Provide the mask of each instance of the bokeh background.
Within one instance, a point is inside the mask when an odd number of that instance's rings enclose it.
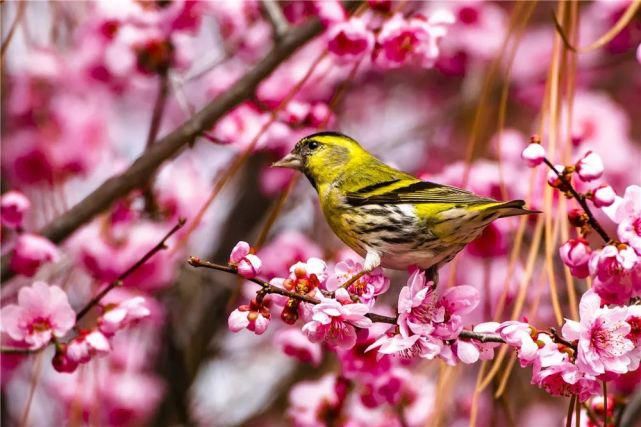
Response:
[[[76,309],[153,246],[183,216],[188,223],[156,257],[109,295],[115,301],[143,294],[152,315],[112,338],[112,352],[64,375],[52,368],[53,347],[35,355],[2,355],[2,420],[5,425],[267,425],[306,424],[295,416],[323,396],[325,385],[317,379],[339,372],[342,358],[325,349],[317,364],[302,363],[284,353],[281,336],[287,327],[276,319],[264,335],[228,332],[227,315],[252,295],[236,276],[193,269],[184,262],[190,255],[225,263],[234,244],[242,239],[259,248],[265,277],[283,277],[291,264],[316,255],[331,263],[350,255],[326,225],[310,184],[286,171],[269,169],[269,164],[289,151],[300,137],[324,129],[341,130],[388,163],[426,179],[457,185],[498,198],[525,198],[531,207],[547,211],[546,242],[533,251],[533,267],[527,266],[535,234],[535,223],[509,219],[495,224],[440,274],[444,282],[477,286],[484,298],[471,323],[494,318],[502,301],[502,319],[527,317],[534,324],[555,325],[551,291],[560,302],[565,317],[574,317],[577,306],[555,251],[568,231],[565,200],[545,196],[545,172],[528,170],[519,155],[533,132],[553,146],[548,152],[558,163],[569,162],[591,148],[602,156],[606,171],[603,179],[618,192],[641,179],[641,15],[637,12],[618,33],[599,48],[576,54],[565,46],[551,17],[556,14],[571,44],[584,47],[612,29],[628,9],[630,1],[558,2],[368,2],[345,5],[346,12],[384,21],[394,12],[429,17],[446,10],[453,16],[430,63],[390,66],[367,54],[355,59],[327,51],[337,2],[271,2],[281,15],[278,21],[260,1],[3,1],[2,6],[2,191],[19,190],[32,202],[23,229],[50,237],[61,255],[30,278],[3,268],[2,305],[15,301],[18,290],[38,279],[62,287]],[[451,368],[438,361],[416,363],[412,368],[414,414],[405,418],[405,425],[468,425],[473,406],[477,412],[476,425],[561,425],[567,404],[531,386],[529,373],[506,360],[495,380],[482,393],[474,394],[480,364]],[[68,211],[110,178],[118,177],[168,135],[184,142],[158,168],[151,167],[106,198],[91,199],[91,214],[81,221]],[[233,105],[218,107],[221,113],[195,134],[181,137],[181,125],[237,88],[233,85],[266,58],[278,58],[274,72],[263,78]],[[394,407],[370,408],[351,402],[349,425],[402,425]],[[393,307],[407,273],[390,271],[391,289],[381,303]],[[633,399],[639,376],[632,374],[614,387]],[[16,239],[15,231],[2,229],[2,253],[7,257]],[[72,226],[60,233],[58,218],[71,219]],[[570,285],[581,294],[586,284],[577,280]],[[307,41],[291,33],[308,28]]]

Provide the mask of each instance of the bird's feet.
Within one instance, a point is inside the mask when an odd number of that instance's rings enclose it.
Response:
[[[439,277],[438,268],[435,266],[431,266],[425,270],[427,282],[431,281],[433,282],[432,287],[435,288],[437,287],[439,281]]]
[[[340,285],[340,288],[344,288],[346,289],[357,281],[366,274],[370,272],[381,265],[381,259],[379,254],[369,250],[366,254],[364,262],[363,270],[348,279],[347,281]]]

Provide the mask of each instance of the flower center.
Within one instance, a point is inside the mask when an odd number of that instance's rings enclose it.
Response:
[[[34,332],[39,333],[44,332],[51,329],[51,324],[48,318],[37,318],[36,320],[31,323],[29,328],[30,332]]]

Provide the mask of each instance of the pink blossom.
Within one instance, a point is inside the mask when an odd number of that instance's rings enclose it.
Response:
[[[390,19],[386,21],[378,36],[379,50],[376,54],[376,62],[384,68],[396,68],[408,64],[412,64],[424,67],[432,67],[439,54],[438,42],[447,33],[447,25],[453,21],[451,14],[438,14],[438,20],[430,20],[420,16],[416,16],[406,19],[399,12]]]
[[[531,143],[522,151],[521,157],[526,163],[530,167],[535,167],[541,164],[545,158],[546,154],[545,148],[539,143]]]
[[[260,272],[262,261],[257,256],[252,253],[249,244],[240,240],[232,250],[229,261],[229,264],[236,267],[239,274],[248,279],[256,277]]]
[[[338,0],[313,0],[313,4],[317,14],[324,25],[336,24],[346,19],[347,15],[340,1]]]
[[[599,178],[602,176],[604,169],[603,161],[599,155],[592,151],[588,151],[575,165],[576,171],[581,180],[588,182]]]
[[[585,375],[580,372],[576,365],[564,359],[562,362],[543,369],[539,368],[535,368],[533,374],[531,383],[536,385],[544,390],[552,396],[564,396],[568,397],[576,394],[582,403],[591,397],[599,394],[601,389],[600,384],[594,377]]]
[[[624,245],[618,247],[614,245],[606,245],[605,247],[592,253],[589,265],[590,274],[596,277],[600,282],[618,282],[622,281],[624,277],[630,275],[632,271],[639,259],[639,257],[631,247]]]
[[[583,373],[596,376],[606,373],[624,373],[628,372],[631,361],[629,353],[634,349],[634,344],[626,337],[631,331],[630,325],[625,321],[627,316],[627,309],[623,307],[601,307],[601,299],[592,289],[582,296],[580,304],[580,322],[566,319],[562,332],[565,339],[572,341],[578,340],[577,349],[576,365]]]
[[[456,338],[462,329],[462,315],[472,312],[480,302],[480,295],[477,289],[471,286],[464,285],[452,287],[445,291],[438,301],[435,316],[433,319],[435,329],[433,333],[436,337],[447,340]]]
[[[111,346],[106,336],[98,330],[94,330],[89,332],[81,334],[73,339],[66,347],[66,357],[73,363],[79,364],[89,362],[93,356],[98,356],[105,355],[111,350]]]
[[[44,282],[38,281],[29,286],[22,287],[18,294],[18,304],[9,304],[2,309],[3,315],[3,330],[7,332],[11,338],[27,343],[31,349],[38,349],[48,344],[54,337],[59,338],[65,335],[75,324],[75,314],[70,305],[65,292],[57,286],[50,286]]]
[[[289,328],[287,329],[278,331],[275,341],[282,351],[289,356],[293,357],[304,363],[308,363],[314,366],[318,366],[320,364],[322,357],[322,349],[320,344],[311,342],[298,328]]]
[[[228,320],[228,327],[233,332],[238,332],[243,329],[247,329],[253,332],[257,335],[263,334],[269,325],[271,314],[268,307],[265,306],[265,301],[264,300],[259,303],[256,299],[252,299],[249,305],[241,305],[230,314]]]
[[[559,248],[559,253],[561,258],[565,265],[569,267],[572,275],[578,278],[586,278],[589,274],[589,270],[588,265],[592,251],[587,241],[581,237],[577,239],[570,239]]]
[[[627,316],[625,320],[630,326],[630,333],[625,337],[632,342],[634,346],[633,350],[629,354],[631,360],[630,371],[634,371],[637,370],[641,362],[641,306],[635,304],[627,307]]]
[[[382,268],[378,268],[363,276],[347,288],[350,295],[355,295],[360,297],[360,301],[371,306],[375,302],[375,297],[386,292],[389,289],[390,281],[383,273]],[[361,263],[351,259],[347,259],[336,264],[333,275],[329,277],[326,283],[326,289],[330,291],[334,291],[353,276],[359,273],[363,268]]]
[[[412,333],[426,336],[432,333],[434,329],[432,322],[435,318],[444,319],[444,308],[437,313],[433,286],[432,282],[427,283],[424,271],[416,269],[408,279],[407,285],[403,287],[399,293],[398,300],[398,323],[405,336],[409,337]]]
[[[345,289],[341,288],[335,292],[336,299],[321,296],[321,302],[313,307],[312,320],[307,323],[303,326],[303,331],[312,342],[327,342],[330,346],[345,349],[352,348],[356,342],[356,331],[355,327],[363,328],[367,328],[371,326],[372,322],[366,315],[368,311],[368,307],[364,304],[358,303],[352,303],[348,293]]]
[[[641,186],[636,185],[632,185],[626,188],[624,195],[621,201],[617,206],[614,216],[614,220],[618,223],[617,233],[621,241],[629,244],[641,257]]]
[[[2,195],[0,202],[0,216],[2,224],[7,227],[16,229],[21,227],[23,222],[23,218],[26,212],[30,207],[30,201],[21,193],[17,191],[9,191]]]
[[[11,269],[20,274],[30,277],[35,275],[38,270],[44,263],[53,262],[57,262],[59,258],[59,252],[55,245],[47,239],[43,237],[34,234],[24,233],[19,236],[16,241],[13,254],[11,258]]]
[[[528,366],[530,364],[535,360],[539,347],[537,343],[532,337],[533,329],[529,324],[517,321],[507,321],[502,323],[497,329],[498,333],[506,342],[509,345],[517,348],[519,361],[522,367]]]
[[[344,62],[356,62],[371,51],[374,45],[374,35],[366,26],[365,21],[359,17],[351,17],[348,21],[334,25],[328,31],[328,50],[338,60]]]
[[[440,354],[443,348],[443,341],[430,335],[433,329],[430,325],[425,327],[423,335],[414,334],[402,328],[392,327],[387,333],[383,335],[367,348],[366,351],[370,351],[376,348],[379,354],[398,356],[405,359],[410,359],[416,357],[428,359],[433,359]]]
[[[593,190],[592,201],[596,207],[601,208],[610,206],[615,202],[616,194],[610,185],[602,185]]]
[[[328,276],[327,271],[327,267],[324,261],[315,257],[311,257],[305,262],[298,262],[291,266],[289,278],[293,280],[308,279],[315,277],[319,283],[324,283]]]
[[[150,311],[146,304],[145,297],[138,296],[121,302],[117,304],[108,305],[104,307],[103,312],[98,320],[98,326],[101,332],[108,336],[115,334],[118,330],[123,329],[133,323],[150,315]]]
[[[494,349],[502,344],[494,342],[481,342],[474,340],[466,341],[460,338],[451,345],[452,357],[451,363],[452,365],[459,360],[464,363],[469,364],[475,363],[479,360],[490,360],[494,358]],[[473,331],[482,334],[494,334],[500,325],[498,322],[486,322],[480,323],[474,326]]]

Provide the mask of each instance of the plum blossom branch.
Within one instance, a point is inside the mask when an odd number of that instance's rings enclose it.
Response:
[[[260,286],[267,293],[277,294],[315,305],[321,302],[316,298],[292,292],[269,283],[264,280],[256,278],[249,278],[248,280]],[[505,340],[496,334],[475,332],[471,331],[463,330],[458,337],[468,340],[475,340],[481,343],[505,343]],[[239,275],[237,267],[218,264],[202,260],[197,257],[193,256],[188,259],[188,263],[192,266],[198,268],[208,268],[232,274]],[[387,316],[374,313],[367,313],[366,316],[374,322],[380,323],[397,324],[397,318],[392,316]]]
[[[123,281],[131,274],[143,265],[158,252],[167,248],[166,241],[174,234],[183,227],[187,220],[181,218],[175,226],[151,249],[130,267],[113,281],[84,306],[76,315],[76,322],[85,316],[90,310],[93,307],[99,303],[105,295],[115,288],[122,285]]]

